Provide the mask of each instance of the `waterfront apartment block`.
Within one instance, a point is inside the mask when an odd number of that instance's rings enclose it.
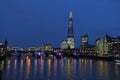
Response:
[[[99,55],[118,55],[116,54],[120,55],[120,37],[111,37],[107,35],[104,36],[104,37],[96,40],[96,46],[95,44],[96,48],[96,53]]]

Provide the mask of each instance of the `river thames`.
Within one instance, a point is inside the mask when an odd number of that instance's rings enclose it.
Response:
[[[120,80],[120,64],[115,64],[114,62],[108,61],[99,60],[83,59],[80,58],[80,59],[67,58],[57,59],[54,57],[45,57],[41,58],[29,57],[25,57],[21,58],[11,57],[12,58],[8,58],[4,61],[1,61],[0,64],[0,80]]]

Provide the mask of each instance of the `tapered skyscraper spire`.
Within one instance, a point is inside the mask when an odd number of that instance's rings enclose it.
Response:
[[[69,18],[68,26],[68,30],[67,39],[68,47],[72,49],[75,48],[74,45],[74,38],[73,25],[72,15],[72,11],[70,11]]]
[[[68,32],[67,37],[70,38],[74,38],[73,25],[72,15],[72,11],[70,11],[69,17],[68,28]]]
[[[67,36],[67,40],[64,40],[61,44],[61,48],[64,49],[74,49],[75,48],[74,41],[74,36],[73,27],[73,23],[72,16],[73,18],[72,13],[72,11],[70,11],[69,15],[68,28]]]
[[[72,11],[70,11],[69,19],[70,18],[72,18]]]

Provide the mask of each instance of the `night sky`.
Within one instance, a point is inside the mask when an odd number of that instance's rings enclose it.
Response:
[[[69,15],[70,9],[73,13],[73,21],[75,40],[75,45],[77,48],[80,44],[80,36],[81,36],[88,33],[89,37],[89,41],[92,45],[97,38],[102,37],[106,34],[107,34],[114,37],[119,36],[120,36],[120,0],[0,0],[0,41],[2,42],[7,38],[10,47],[14,47],[18,46],[19,47],[23,47],[27,48],[28,47],[35,46],[37,47],[44,43],[49,43],[53,45],[53,47],[60,47],[60,45],[61,41],[66,39],[67,35],[68,25]]]

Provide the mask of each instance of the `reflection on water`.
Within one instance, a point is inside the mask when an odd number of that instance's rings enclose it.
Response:
[[[1,61],[0,64],[0,80],[120,80],[120,65],[118,64],[111,64],[110,62],[98,60],[82,59],[62,58],[64,59],[48,58],[42,58],[38,59],[34,57],[29,58],[29,57],[19,59],[14,57],[10,58],[5,60],[6,61]]]

